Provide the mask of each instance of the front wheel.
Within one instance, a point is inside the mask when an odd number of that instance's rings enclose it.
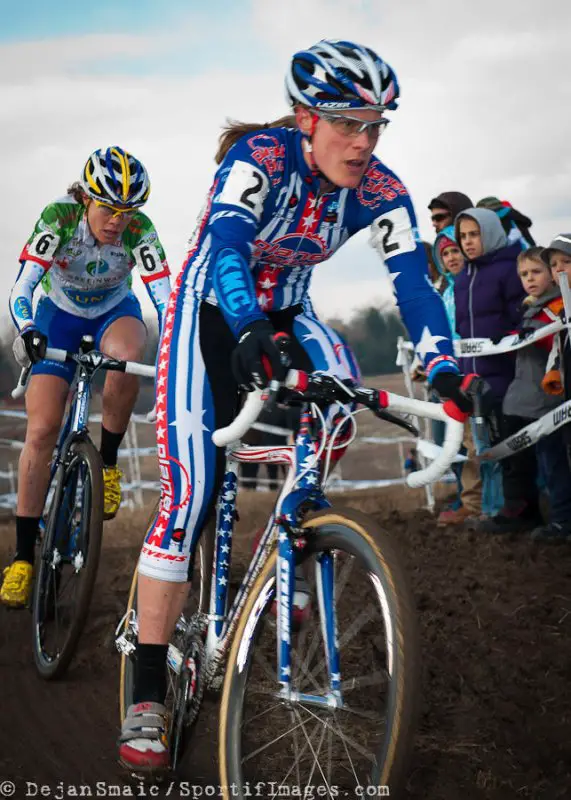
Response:
[[[59,465],[54,478],[54,488],[39,555],[32,605],[33,619],[33,647],[35,663],[39,674],[45,679],[55,679],[61,677],[67,669],[74,654],[88,614],[99,561],[102,536],[104,495],[101,457],[89,438],[71,443],[65,462]]]
[[[219,740],[220,781],[224,797],[248,798],[249,786],[264,784],[264,797],[280,797],[284,791],[302,791],[309,786],[321,797],[398,796],[406,782],[408,763],[414,735],[418,694],[418,640],[412,593],[390,537],[373,520],[353,510],[329,510],[318,513],[303,524],[308,538],[299,558],[312,596],[311,613],[298,632],[291,632],[291,697],[281,695],[277,675],[276,623],[274,610],[277,555],[275,551],[252,588],[242,614],[230,652],[221,701]],[[336,640],[340,672],[331,672],[325,634],[337,616]],[[331,679],[340,680],[341,703],[332,701]],[[324,602],[323,576],[325,563],[329,581],[331,602]]]

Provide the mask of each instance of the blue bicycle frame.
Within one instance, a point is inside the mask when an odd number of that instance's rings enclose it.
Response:
[[[67,453],[66,442],[70,442],[85,432],[87,428],[89,413],[89,404],[91,377],[86,367],[78,360],[77,379],[70,405],[65,415],[63,423],[59,433],[50,468],[50,476],[44,506],[46,508],[50,488],[57,469],[65,458]],[[84,346],[83,340],[81,352],[88,352],[83,350]]]
[[[301,416],[299,432],[292,447],[245,447],[229,452],[224,480],[218,497],[216,521],[216,538],[206,639],[207,681],[215,682],[251,587],[267,560],[273,535],[277,535],[278,551],[275,590],[277,605],[277,627],[278,649],[277,680],[281,687],[280,694],[286,699],[302,699],[306,702],[333,705],[341,704],[341,678],[334,596],[334,561],[330,554],[319,554],[317,561],[317,590],[319,607],[324,630],[325,647],[330,681],[330,691],[327,696],[303,695],[291,690],[291,646],[292,608],[295,582],[296,550],[306,545],[301,530],[296,529],[302,508],[316,510],[331,506],[323,493],[317,455],[318,449],[317,438],[313,433],[314,421],[306,405]],[[251,461],[289,463],[290,469],[279,498],[257,546],[249,567],[231,607],[228,612],[228,587],[232,545],[233,525],[236,514],[237,474],[239,461]],[[269,598],[269,591],[257,609],[258,617]],[[289,453],[290,457],[279,457]]]

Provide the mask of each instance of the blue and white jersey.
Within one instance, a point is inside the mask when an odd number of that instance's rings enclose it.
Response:
[[[218,170],[190,245],[190,250],[179,278],[179,289],[219,306],[236,337],[246,324],[265,317],[265,313],[303,303],[307,298],[313,267],[327,259],[352,236],[365,227],[371,228],[370,241],[388,267],[403,320],[431,379],[440,370],[457,371],[448,321],[441,299],[429,280],[425,252],[419,236],[414,210],[407,190],[398,177],[373,155],[360,185],[355,189],[339,189],[320,195],[319,180],[311,171],[304,158],[300,131],[287,128],[263,129],[246,135],[230,149]]]

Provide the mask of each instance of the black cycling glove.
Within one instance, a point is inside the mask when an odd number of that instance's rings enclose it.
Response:
[[[482,378],[475,374],[463,375],[445,371],[440,371],[433,379],[432,386],[442,398],[451,400],[463,413],[472,413],[476,404],[478,412],[485,416],[493,411],[497,402],[488,383]]]
[[[232,355],[232,370],[235,378],[239,385],[249,391],[255,388],[265,388],[268,384],[270,378],[281,381],[286,377],[287,369],[282,360],[282,356],[274,339],[276,331],[268,320],[257,320],[245,326],[240,333],[237,345]]]
[[[432,386],[441,396],[449,399],[463,414],[473,414],[475,424],[478,437],[492,445],[500,441],[502,437],[502,427],[501,406],[488,383],[481,377],[475,374],[470,374],[465,376],[447,372],[439,372],[434,378]]]
[[[15,359],[21,367],[27,367],[30,363],[34,364],[40,361],[45,357],[47,345],[47,337],[37,329],[33,327],[28,327],[16,338],[13,344],[13,351]]]

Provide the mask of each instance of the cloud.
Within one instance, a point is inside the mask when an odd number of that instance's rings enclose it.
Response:
[[[550,14],[534,0],[481,1],[477,9],[451,0],[410,0],[406,3],[352,0],[290,0],[285,4],[256,0],[224,15],[218,1],[200,12],[185,12],[162,28],[145,31],[141,16],[136,33],[118,26],[114,34],[87,34],[0,45],[0,147],[3,155],[0,254],[7,278],[0,293],[5,309],[10,284],[17,271],[17,258],[43,206],[60,195],[78,175],[88,154],[97,147],[117,142],[132,151],[148,165],[153,186],[148,212],[157,227],[176,275],[213,175],[217,138],[226,117],[265,122],[286,112],[282,80],[291,54],[323,37],[344,37],[370,44],[396,68],[403,99],[376,151],[407,185],[415,204],[423,237],[433,239],[426,204],[438,192],[455,188],[466,192],[475,200],[496,193],[533,218],[536,237],[546,242],[559,230],[568,229],[571,176],[568,135],[571,119],[571,74],[566,39],[571,19],[571,4],[553,1]],[[322,315],[350,315],[352,308],[374,301],[390,302],[391,291],[384,267],[361,234],[315,271],[311,290]]]
[[[89,65],[107,63],[118,56],[124,59],[137,58],[144,56],[154,49],[159,51],[167,47],[167,40],[155,39],[151,36],[122,34],[92,34],[94,35],[68,36],[51,39],[4,44],[0,48],[0,83],[18,88],[29,82],[42,82],[54,75],[77,73],[78,69],[84,69]]]

